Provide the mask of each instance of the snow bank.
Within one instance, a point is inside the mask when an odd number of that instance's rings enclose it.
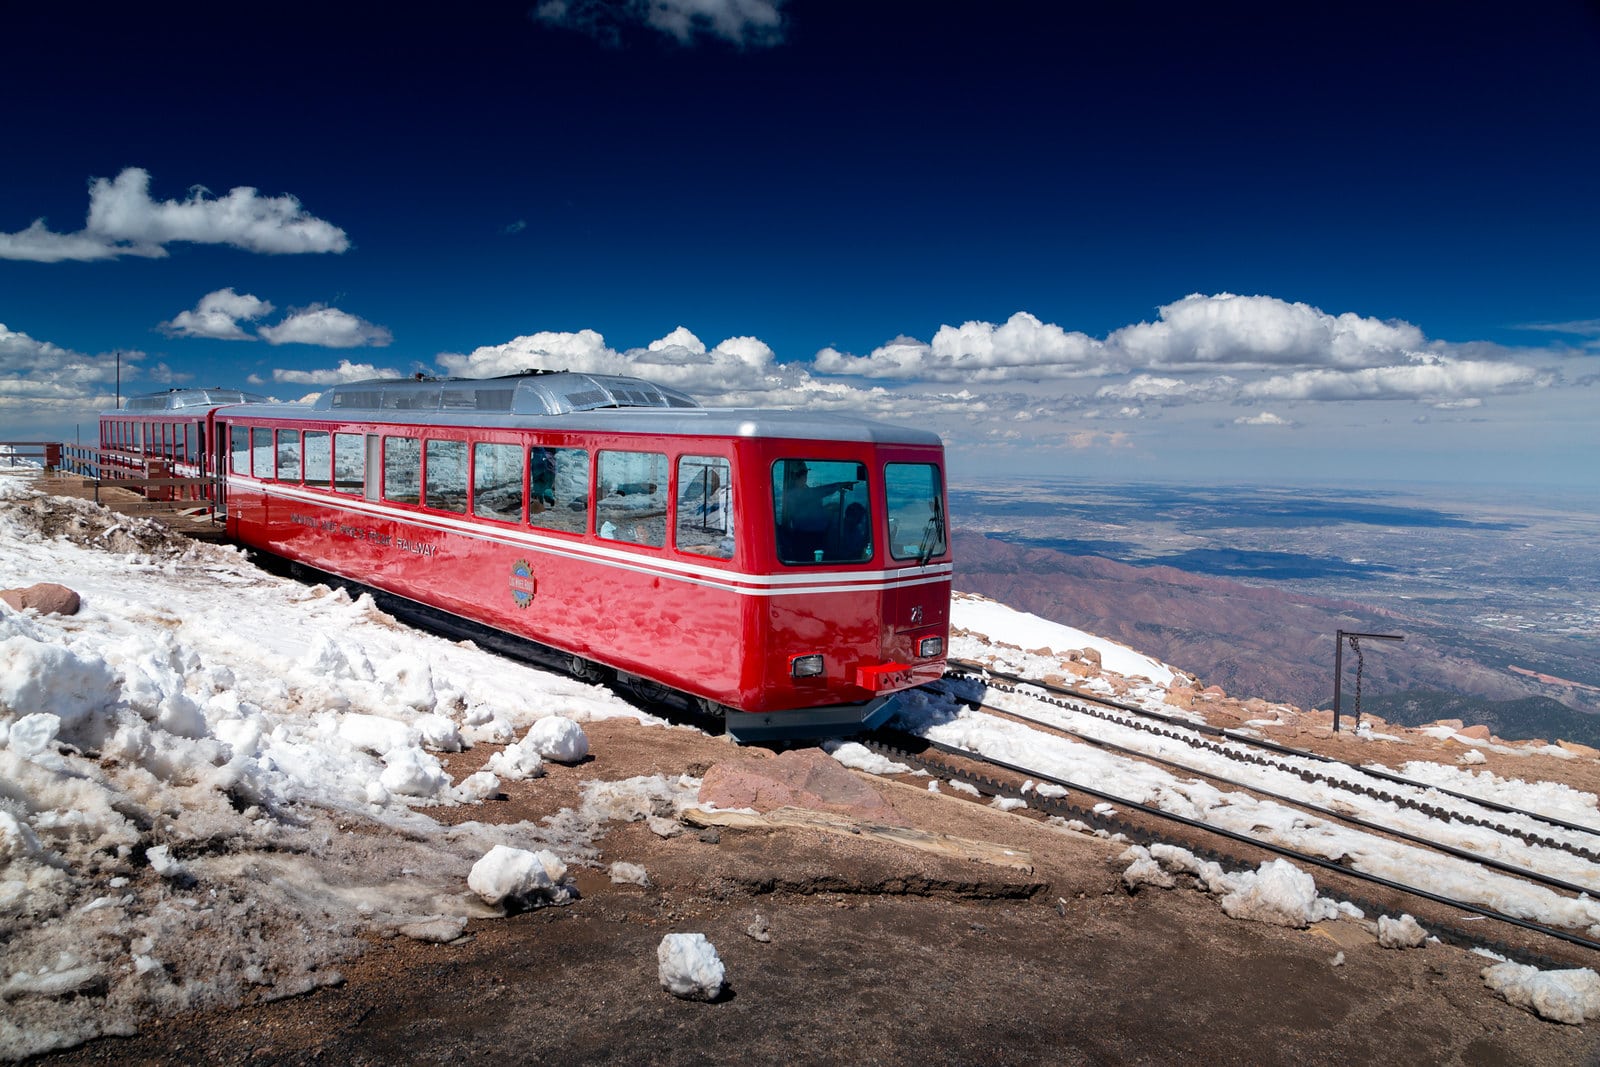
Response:
[[[951,608],[951,626],[987,637],[990,641],[1012,645],[1021,650],[1049,649],[1059,657],[1068,651],[1092,648],[1100,653],[1102,668],[1128,677],[1143,676],[1162,686],[1170,685],[1177,676],[1172,669],[1156,660],[1115,642],[1011,608],[997,602],[967,594],[957,594],[953,598]]]
[[[663,988],[681,999],[712,1001],[721,993],[725,978],[725,968],[715,949],[703,934],[666,934],[658,946],[658,977]]]
[[[1507,962],[1489,966],[1480,973],[1486,985],[1510,1004],[1533,1011],[1542,1018],[1575,1025],[1600,1016],[1600,975],[1589,969],[1540,971],[1533,967]]]

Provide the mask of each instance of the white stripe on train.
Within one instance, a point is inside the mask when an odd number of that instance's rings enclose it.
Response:
[[[603,546],[576,542],[429,513],[412,512],[349,495],[334,497],[293,486],[230,475],[230,493],[235,486],[254,488],[265,495],[395,520],[430,529],[518,547],[534,549],[547,554],[746,595],[763,596],[897,589],[951,581],[952,564],[946,563],[876,571],[834,571],[784,575],[751,574],[654,557]]]

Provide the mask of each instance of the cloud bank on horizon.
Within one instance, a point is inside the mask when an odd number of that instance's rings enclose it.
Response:
[[[1127,325],[1098,339],[1019,311],[1002,324],[974,321],[938,327],[929,342],[902,335],[860,357],[827,347],[808,360],[781,361],[768,343],[751,336],[730,337],[710,347],[684,326],[641,348],[613,349],[597,330],[535,332],[399,369],[343,360],[331,368],[275,368],[271,382],[317,386],[418,371],[469,377],[493,376],[537,368],[634,375],[685,390],[716,406],[815,407],[887,418],[954,415],[978,436],[1021,442],[1026,424],[1051,414],[1122,421],[1159,417],[1160,411],[1191,405],[1322,405],[1364,401],[1407,401],[1445,411],[1480,407],[1497,396],[1592,384],[1594,378],[1569,375],[1562,365],[1578,353],[1562,348],[1511,349],[1482,343],[1460,344],[1429,338],[1416,325],[1322,310],[1265,295],[1193,294],[1159,308],[1155,320]],[[271,302],[227,288],[213,292],[158,327],[170,336],[345,348],[389,345],[392,332],[336,308],[317,305],[293,311],[278,324],[245,329],[275,311]],[[0,327],[0,405],[33,404],[77,409],[104,403],[110,362]],[[1082,448],[1125,444],[1124,435],[1075,427],[1050,437],[1049,445]],[[1276,411],[1254,410],[1229,421],[1236,426],[1293,427],[1298,423]],[[141,370],[147,380],[167,369]],[[123,354],[136,364],[141,352]]]

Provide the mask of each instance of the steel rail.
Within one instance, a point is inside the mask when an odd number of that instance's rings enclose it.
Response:
[[[1387,889],[1503,923],[1579,947],[1600,952],[1600,942],[1556,928],[1543,925],[1355,869],[1299,850],[1254,838],[1236,831],[1170,812],[1102,790],[1019,766],[961,747],[918,737],[917,741],[936,750],[1058,785],[1141,813],[1158,820],[1172,822]],[[915,753],[876,740],[873,745],[886,755],[925,762]]]
[[[1177,770],[1197,775],[1357,827],[1376,832],[1511,875],[1575,894],[1600,894],[1600,887],[1583,886],[1487,856],[1352,815],[1348,815],[1316,803],[1231,778],[1215,772],[1144,752],[1084,734],[1077,730],[1012,710],[978,702],[977,707],[1059,731],[1084,743]],[[953,693],[950,697],[971,707],[972,703]],[[1281,765],[1275,765],[1286,773],[1294,773]]]
[[[1227,739],[1240,744],[1335,765],[1372,777],[1472,803],[1503,814],[1519,815],[1568,830],[1600,837],[1600,829],[1563,820],[1557,817],[1501,803],[1482,797],[1455,791],[1385,771],[1373,769],[1308,750],[1295,748],[1245,734],[1152,711],[1130,704],[994,669],[972,661],[947,659],[956,674],[985,674],[1019,685],[1035,686],[1048,692],[1113,708],[1173,726]]]

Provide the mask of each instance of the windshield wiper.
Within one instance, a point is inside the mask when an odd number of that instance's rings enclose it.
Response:
[[[932,506],[932,513],[925,527],[917,561],[919,566],[926,566],[934,553],[942,548],[945,542],[945,535],[941,499],[936,494]]]

